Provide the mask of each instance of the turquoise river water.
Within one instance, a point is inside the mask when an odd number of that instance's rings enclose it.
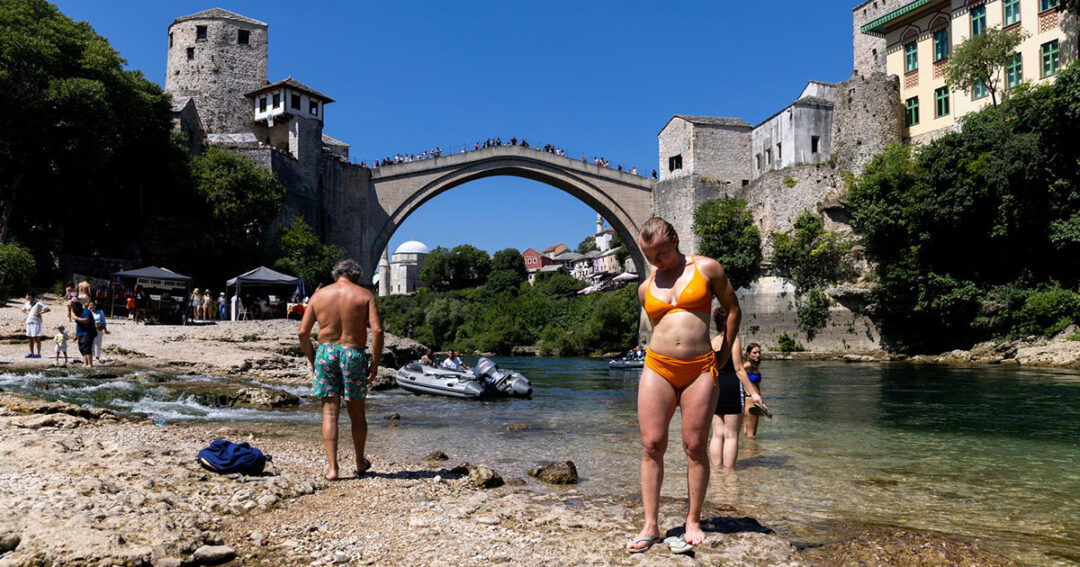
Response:
[[[714,471],[708,497],[712,504],[733,506],[793,541],[820,543],[867,526],[889,526],[930,530],[975,541],[1027,565],[1071,565],[1080,563],[1080,372],[1008,367],[955,367],[766,361],[762,391],[776,418],[762,421],[757,440],[744,441],[734,472]],[[395,390],[370,398],[371,452],[390,459],[415,460],[430,450],[444,450],[455,461],[484,463],[514,477],[543,460],[574,460],[581,475],[580,492],[637,495],[639,446],[635,402],[639,371],[609,371],[604,361],[579,359],[497,358],[502,366],[519,370],[534,382],[534,399],[480,402],[411,395]],[[167,423],[190,420],[318,423],[316,407],[310,402],[287,412],[204,407],[161,386],[37,374],[0,374],[0,388],[74,402],[144,413]],[[678,441],[679,417],[673,421],[665,495],[680,497],[685,493],[685,463]],[[389,429],[378,426],[393,412],[402,414],[401,427]],[[665,523],[677,522],[682,510],[671,509]],[[525,431],[506,431],[508,424],[525,424]]]

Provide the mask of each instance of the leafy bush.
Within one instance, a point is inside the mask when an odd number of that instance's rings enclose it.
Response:
[[[0,244],[0,293],[4,297],[25,293],[27,287],[36,270],[36,263],[33,257],[27,249],[15,242]]]
[[[796,286],[796,293],[800,295],[811,289],[826,287],[853,277],[854,271],[850,256],[853,244],[838,235],[824,231],[822,218],[809,211],[805,211],[797,217],[791,230],[781,233],[775,232],[770,235],[773,241],[773,266],[780,275],[790,280]]]
[[[777,349],[781,352],[801,352],[805,350],[804,346],[786,333],[786,332],[782,332],[777,338]]]
[[[331,279],[331,272],[335,264],[344,257],[345,251],[337,246],[323,244],[302,216],[296,216],[291,225],[282,231],[279,238],[280,257],[275,264],[275,268],[304,278],[308,289],[314,290],[318,282],[329,283]]]
[[[1052,287],[1047,289],[1033,293],[1028,297],[1018,315],[1019,323],[1016,329],[1018,335],[1043,335],[1050,336],[1058,334],[1069,326],[1080,321],[1080,293],[1058,287]]]
[[[804,294],[796,300],[796,313],[798,326],[807,336],[812,341],[816,333],[825,327],[827,322],[831,302],[821,288],[815,288]]]
[[[716,259],[723,267],[734,288],[746,287],[761,275],[762,252],[760,232],[754,224],[745,200],[723,198],[704,202],[694,211],[693,232],[700,240],[699,250],[704,255]]]
[[[783,179],[783,183],[786,187],[791,188],[795,187],[797,185],[797,181],[791,176],[789,175]]]

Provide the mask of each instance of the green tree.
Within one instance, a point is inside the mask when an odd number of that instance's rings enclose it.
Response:
[[[30,251],[15,242],[0,244],[0,296],[7,297],[25,292],[28,285],[36,270],[36,263]]]
[[[527,273],[521,252],[515,248],[505,248],[494,253],[491,259],[491,271],[506,270],[516,272],[524,279]]]
[[[419,274],[421,280],[435,291],[444,291],[450,289],[453,280],[453,276],[450,259],[451,257],[450,252],[447,248],[439,246],[429,252],[422,262],[420,268]]]
[[[723,198],[704,202],[694,211],[693,232],[700,240],[699,249],[703,255],[715,258],[723,267],[734,288],[746,287],[761,275],[762,254],[760,233],[754,223],[746,201],[739,199]]]
[[[576,251],[579,254],[585,254],[591,251],[598,251],[599,249],[594,236],[587,237],[577,246]]]
[[[275,263],[275,268],[304,278],[309,288],[313,289],[317,284],[330,282],[333,266],[344,257],[345,251],[341,247],[323,244],[303,217],[297,215],[290,226],[281,231],[279,239],[280,257]]]
[[[281,207],[286,189],[273,174],[260,168],[251,160],[214,145],[205,152],[192,160],[192,177],[197,191],[208,203],[214,219],[228,232],[229,236],[237,241],[259,244],[265,231],[276,217]]]
[[[1018,47],[1029,35],[1021,30],[1005,30],[995,27],[985,30],[982,34],[970,36],[954,48],[949,57],[949,61],[945,71],[946,84],[954,91],[970,92],[974,84],[981,83],[989,91],[994,107],[998,104],[997,94],[1000,90],[1000,74],[1016,52]]]
[[[1063,298],[1068,294],[1047,295],[1029,304],[1027,300],[1041,290],[1059,288],[1072,292],[1080,286],[1080,223],[1080,167],[1080,146],[1074,142],[1080,127],[1080,67],[1074,64],[1062,70],[1054,82],[1018,92],[999,105],[966,115],[961,132],[948,134],[917,150],[894,145],[873,159],[853,185],[848,198],[853,226],[861,232],[867,256],[874,262],[876,283],[871,295],[872,312],[887,343],[901,350],[938,352],[994,337],[1015,337],[1037,326],[1051,331],[1066,314],[1043,308],[1048,297]]]
[[[124,70],[125,61],[88,23],[72,21],[45,0],[0,0],[0,89],[5,93],[6,107],[0,118],[0,242],[14,236],[38,254],[120,254],[142,240],[145,230],[155,230],[154,213],[188,197],[171,177],[170,102],[159,87],[136,71]],[[48,238],[41,238],[41,226],[48,230]],[[76,202],[80,206],[54,206]]]
[[[462,289],[476,287],[484,283],[491,269],[491,260],[486,252],[470,245],[464,244],[456,246],[450,250],[450,267],[452,276],[451,289]]]
[[[1061,0],[1061,5],[1064,10],[1068,11],[1077,16],[1080,16],[1080,0]]]

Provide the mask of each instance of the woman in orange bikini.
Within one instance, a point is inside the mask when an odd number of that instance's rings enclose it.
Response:
[[[726,311],[725,334],[733,339],[737,334],[742,313],[737,299],[721,265],[711,258],[685,255],[679,251],[679,240],[672,225],[658,217],[652,217],[642,225],[639,243],[646,258],[656,269],[651,279],[639,288],[639,298],[654,327],[639,385],[638,400],[639,423],[643,442],[641,481],[645,525],[626,550],[635,553],[644,552],[661,539],[658,518],[659,497],[663,479],[663,458],[667,448],[669,424],[677,406],[682,414],[682,441],[688,464],[688,512],[683,536],[664,540],[674,553],[685,553],[704,540],[700,517],[710,472],[707,440],[717,394],[716,376],[717,365],[725,363],[730,355],[730,340],[719,353],[714,353],[709,336],[709,318],[714,296]]]

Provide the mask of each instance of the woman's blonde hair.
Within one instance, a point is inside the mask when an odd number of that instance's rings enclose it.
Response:
[[[660,233],[667,241],[673,242],[679,238],[675,229],[669,222],[662,218],[657,216],[653,216],[646,220],[641,227],[640,234],[641,241],[645,243],[651,242],[656,235]]]

